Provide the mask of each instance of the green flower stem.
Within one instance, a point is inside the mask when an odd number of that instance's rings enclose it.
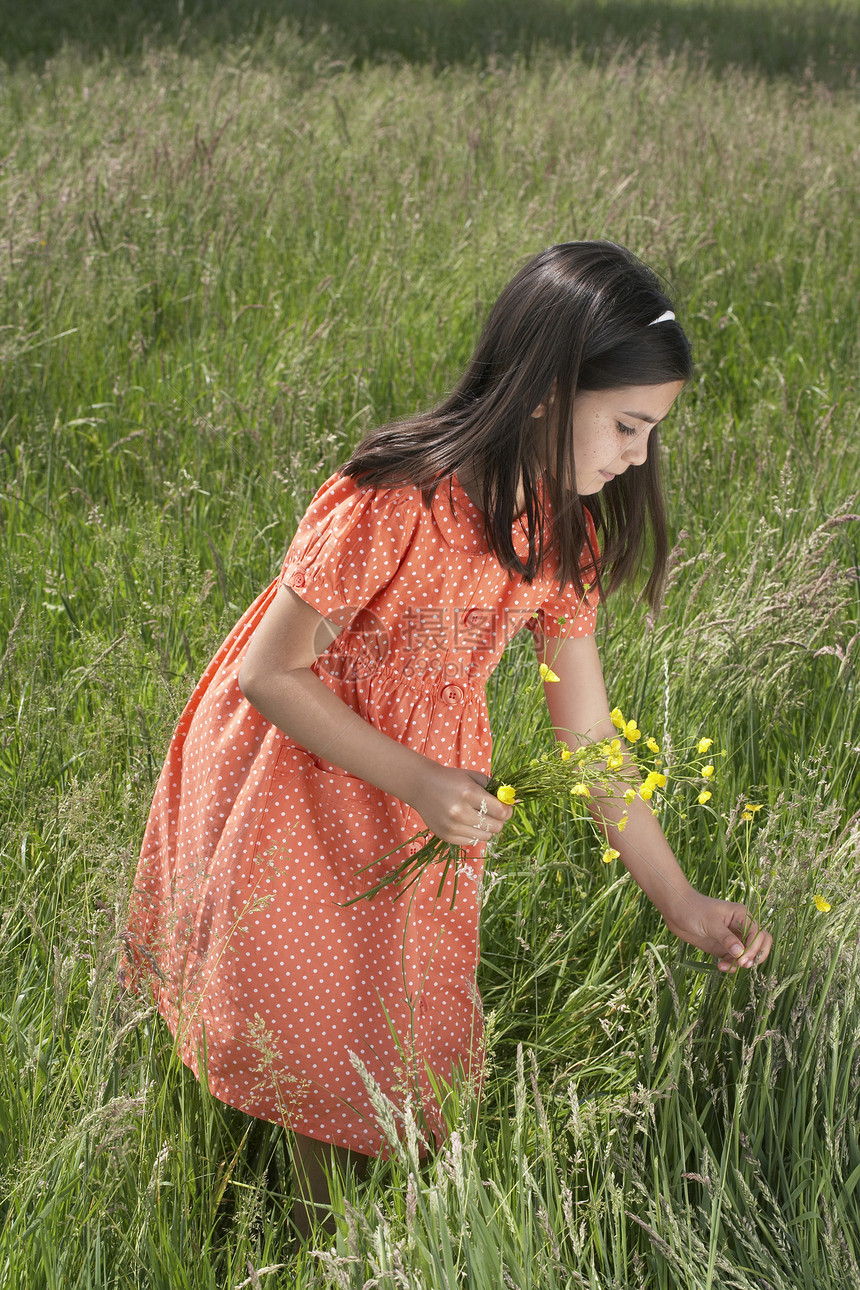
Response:
[[[647,775],[655,773],[632,748],[626,747],[619,740],[583,741],[571,751],[562,743],[537,757],[528,757],[523,754],[511,758],[508,769],[492,774],[485,787],[487,791],[496,795],[503,784],[515,787],[518,806],[529,802],[571,805],[578,819],[586,816],[577,810],[577,804],[587,802],[589,815],[596,831],[604,840],[608,826],[617,826],[617,821],[608,819],[599,803],[600,798],[623,802],[624,793],[634,789],[639,797],[649,785]],[[441,897],[447,877],[453,865],[454,879],[451,904],[455,901],[463,849],[447,842],[425,829],[362,868],[357,873],[365,873],[403,848],[422,841],[419,850],[410,853],[368,890],[346,902],[346,907],[364,899],[372,899],[388,886],[397,885],[399,889],[393,899],[399,899],[417,883],[431,865],[443,865],[437,896]],[[687,783],[698,795],[702,785],[701,767],[691,760],[702,755],[694,743],[687,753],[688,760],[674,766],[672,776],[675,788]],[[590,789],[590,798],[570,796],[574,784],[584,784]],[[610,757],[623,757],[621,765],[609,768]],[[658,796],[657,801],[667,804],[666,798]]]

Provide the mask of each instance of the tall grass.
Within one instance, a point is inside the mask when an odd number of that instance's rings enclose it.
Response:
[[[80,28],[78,52],[58,49],[65,18],[19,25],[0,91],[3,586],[0,1012],[0,1145],[3,1173],[0,1285],[36,1287],[380,1286],[844,1287],[858,1281],[858,811],[858,309],[851,271],[860,250],[853,196],[857,141],[849,50],[838,45],[795,81],[758,32],[758,67],[729,67],[706,48],[666,49],[665,26],[646,44],[568,50],[532,42],[526,57],[475,58],[466,5],[458,57],[386,61],[382,30],[393,10],[368,8],[363,52],[333,7],[323,34],[282,22],[239,40],[228,7],[220,45],[183,26],[183,44],[170,47],[171,22],[125,55],[117,15]],[[288,1142],[218,1105],[178,1063],[161,1021],[116,986],[124,909],[152,790],[171,731],[198,675],[233,622],[273,575],[311,492],[366,427],[437,397],[462,366],[489,301],[528,252],[567,237],[613,236],[666,272],[695,345],[699,372],[662,444],[676,544],[664,612],[653,621],[630,596],[611,601],[599,636],[612,697],[667,745],[707,732],[721,751],[712,803],[673,799],[671,840],[694,885],[760,906],[777,949],[755,978],[725,980],[671,939],[621,871],[601,865],[568,817],[519,813],[496,850],[486,881],[480,982],[488,1017],[490,1068],[481,1104],[453,1099],[450,1142],[428,1161],[401,1147],[362,1184],[345,1181],[337,1238],[297,1252],[290,1242]],[[490,688],[496,728],[515,725],[534,666],[528,644],[516,640]],[[514,10],[498,8],[502,51],[519,47]],[[737,15],[734,44],[773,8]],[[682,25],[696,9],[678,2],[662,15]],[[763,805],[752,823],[740,818],[746,801]]]
[[[68,44],[88,58],[106,53],[134,58],[143,42],[159,47],[177,47],[187,54],[227,44],[262,45],[271,59],[270,37],[287,21],[306,39],[322,39],[336,56],[358,62],[403,61],[442,66],[460,62],[474,67],[513,57],[529,57],[544,46],[565,57],[574,49],[588,61],[602,62],[620,43],[629,52],[651,43],[663,56],[689,45],[702,53],[715,73],[734,66],[769,76],[804,77],[832,87],[856,85],[856,60],[851,57],[860,36],[860,19],[855,0],[730,0],[542,0],[525,6],[517,0],[346,0],[275,0],[252,9],[244,0],[129,0],[120,7],[107,0],[37,0],[7,16],[1,36],[3,58],[36,66]]]

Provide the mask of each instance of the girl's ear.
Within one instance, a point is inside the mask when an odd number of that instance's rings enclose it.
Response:
[[[538,404],[530,415],[535,419],[542,419],[546,417],[548,406],[552,406],[555,400],[557,386],[557,382],[553,381],[548,401]]]

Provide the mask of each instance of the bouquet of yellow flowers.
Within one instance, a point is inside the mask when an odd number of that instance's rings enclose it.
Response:
[[[654,736],[643,738],[635,720],[626,720],[617,706],[610,715],[620,737],[593,741],[583,737],[573,749],[563,742],[537,757],[514,754],[498,772],[494,772],[485,787],[502,802],[518,806],[529,802],[568,804],[578,816],[588,815],[598,833],[603,821],[600,799],[617,795],[622,784],[628,784],[622,795],[626,808],[638,797],[647,803],[667,788],[671,776]],[[452,906],[456,895],[458,874],[463,854],[462,847],[445,842],[428,829],[419,832],[396,849],[422,844],[367,891],[347,903],[372,898],[391,883],[399,885],[395,900],[406,893],[432,865],[442,865],[437,898],[441,896],[447,876],[453,870]],[[697,805],[704,806],[711,798],[716,768],[709,756],[714,740],[703,736],[672,761],[671,778],[674,786],[691,785]],[[602,861],[609,864],[621,854],[612,847],[604,847]],[[559,680],[544,662],[539,669],[543,682]],[[623,833],[629,817],[626,810],[613,826]],[[358,872],[364,872],[394,852],[389,852]],[[751,813],[761,808],[749,805],[744,810]]]

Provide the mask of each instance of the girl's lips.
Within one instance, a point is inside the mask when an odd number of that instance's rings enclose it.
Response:
[[[615,474],[606,471],[600,470],[599,472],[603,479],[607,481],[611,481],[616,477]]]

